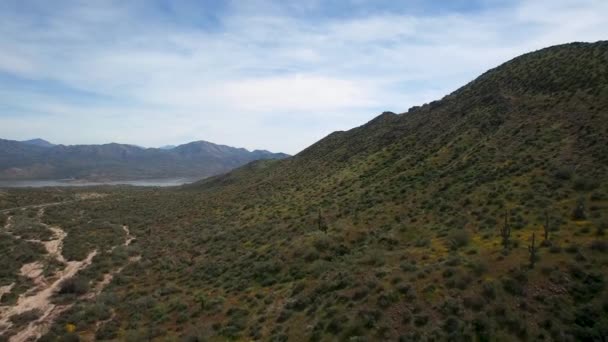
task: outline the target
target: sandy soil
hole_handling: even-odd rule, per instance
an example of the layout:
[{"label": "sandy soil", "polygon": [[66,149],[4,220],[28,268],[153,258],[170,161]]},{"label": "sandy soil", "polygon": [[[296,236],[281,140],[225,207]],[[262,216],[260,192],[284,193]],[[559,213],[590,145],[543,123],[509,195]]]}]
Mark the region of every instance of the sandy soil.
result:
[{"label": "sandy soil", "polygon": [[[45,225],[54,233],[54,238],[49,241],[30,240],[44,245],[49,255],[66,266],[52,277],[53,281],[49,283],[43,274],[44,265],[39,261],[23,265],[20,270],[20,274],[31,279],[36,286],[20,296],[15,305],[11,306],[0,307],[0,334],[12,328],[12,324],[9,319],[11,316],[35,309],[43,313],[40,317],[26,326],[16,334],[12,336],[9,341],[14,342],[21,342],[39,338],[47,332],[50,327],[60,314],[72,305],[56,305],[51,302],[51,298],[59,289],[63,281],[73,277],[81,270],[89,266],[97,252],[93,251],[82,261],[66,261],[62,254],[63,241],[68,234],[59,227]],[[94,299],[112,281],[113,277],[124,269],[125,265],[104,275],[103,279],[88,293],[81,297],[81,299]],[[123,246],[129,246],[136,238],[131,235],[127,226],[123,226],[126,235]],[[3,294],[10,292],[14,284],[0,287],[0,299]],[[41,224],[41,219],[44,214],[44,208],[49,205],[41,205],[39,206],[32,206],[40,209],[37,216]],[[129,263],[138,261],[141,257],[137,256],[129,258]],[[10,216],[4,229],[10,228],[11,218]]]},{"label": "sandy soil", "polygon": [[[65,268],[57,272],[52,283],[48,283],[43,274],[44,265],[39,261],[23,265],[20,270],[20,274],[31,279],[35,285],[34,288],[21,295],[13,306],[0,307],[0,332],[4,332],[11,328],[12,324],[9,319],[11,316],[36,309],[43,313],[38,319],[28,324],[26,327],[10,338],[10,341],[18,342],[27,340],[32,338],[36,339],[42,336],[47,330],[58,315],[67,308],[64,306],[57,306],[51,303],[51,297],[58,291],[60,286],[63,281],[72,277],[81,270],[91,264],[93,258],[98,252],[93,250],[84,260],[66,262],[62,254],[63,241],[67,235],[60,227],[48,227],[54,232],[54,239],[50,241],[43,241],[33,240],[31,241],[43,244],[50,256],[55,257],[57,261],[65,264]],[[44,213],[44,205],[38,213],[39,219]],[[9,219],[5,228],[10,227],[10,216]]]},{"label": "sandy soil", "polygon": [[102,198],[108,196],[107,194],[92,192],[88,192],[86,193],[78,193],[75,195],[77,199],[82,200],[93,199],[97,199]]},{"label": "sandy soil", "polygon": [[[122,271],[126,265],[116,269],[109,273],[104,274],[103,279],[98,283],[96,285],[92,291],[83,297],[87,299],[92,299],[99,295],[108,284],[113,280],[114,276]],[[123,246],[129,246],[135,238],[135,237],[131,235],[129,230],[127,226],[123,225],[122,227],[126,234],[126,238]],[[136,262],[140,260],[142,256],[135,256],[129,258],[129,263]],[[116,246],[112,248],[113,250]]]},{"label": "sandy soil", "polygon": [[64,311],[68,307],[64,306],[58,306],[51,303],[51,297],[59,290],[60,286],[63,281],[72,277],[79,271],[90,265],[93,258],[98,252],[93,250],[83,261],[72,261],[67,263],[65,269],[58,272],[56,280],[45,287],[41,287],[39,291],[28,297],[27,293],[20,296],[16,304],[8,309],[1,312],[3,319],[0,319],[0,326],[6,326],[6,330],[12,325],[8,318],[14,315],[35,309],[39,310],[43,313],[40,318],[28,324],[25,328],[15,335],[10,338],[11,342],[16,342],[25,341],[31,338],[37,339],[45,333],[59,313]]},{"label": "sandy soil", "polygon": [[13,283],[8,285],[2,286],[0,286],[0,298],[1,300],[2,296],[8,293],[10,293],[15,284]]}]

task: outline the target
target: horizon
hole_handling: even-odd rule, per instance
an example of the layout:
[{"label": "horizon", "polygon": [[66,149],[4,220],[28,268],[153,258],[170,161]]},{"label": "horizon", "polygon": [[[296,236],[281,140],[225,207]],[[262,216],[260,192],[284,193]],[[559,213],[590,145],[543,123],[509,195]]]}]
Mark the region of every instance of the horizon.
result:
[{"label": "horizon", "polygon": [[10,1],[0,4],[0,47],[4,50],[0,60],[0,137],[18,141],[39,138],[63,145],[116,143],[158,147],[203,140],[223,145],[295,154],[334,131],[350,129],[359,126],[385,111],[404,112],[410,107],[440,99],[488,70],[522,54],[550,46],[578,41],[591,42],[606,39],[608,3],[594,0],[522,1],[481,0],[472,2],[458,1],[440,6],[420,1],[398,4],[388,1],[288,2],[256,1],[246,3],[210,1],[158,1],[125,3],[115,1],[81,3],[66,1],[47,3]]},{"label": "horizon", "polygon": [[173,145],[172,144],[159,146],[145,146],[134,144],[130,144],[112,141],[110,142],[105,142],[97,144],[84,144],[80,143],[70,144],[66,144],[56,143],[45,138],[37,137],[27,139],[19,140],[7,139],[0,136],[0,140],[4,140],[13,141],[21,143],[26,143],[34,141],[38,141],[48,143],[54,146],[92,146],[109,145],[114,144],[131,146],[143,149],[163,149],[167,148],[172,149],[180,146],[189,144],[194,143],[208,143],[219,146],[225,146],[238,149],[244,149],[250,152],[259,151],[263,151],[275,153],[284,153],[280,151],[270,151],[262,149],[250,149],[243,147],[226,145],[226,144],[212,142],[200,139],[192,141],[184,142]]}]

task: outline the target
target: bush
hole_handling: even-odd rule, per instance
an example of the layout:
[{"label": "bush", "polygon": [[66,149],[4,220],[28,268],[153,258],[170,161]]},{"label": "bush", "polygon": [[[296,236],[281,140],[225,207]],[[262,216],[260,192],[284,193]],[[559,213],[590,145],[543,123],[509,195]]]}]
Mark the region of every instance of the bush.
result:
[{"label": "bush", "polygon": [[119,325],[116,321],[112,320],[101,325],[97,331],[95,335],[96,340],[106,340],[115,339],[118,335]]},{"label": "bush", "polygon": [[343,328],[348,321],[349,320],[345,317],[338,316],[331,319],[326,328],[326,331],[330,333],[335,335],[340,334]]},{"label": "bush", "polygon": [[495,299],[496,297],[496,291],[495,286],[493,282],[485,282],[482,286],[482,294],[485,298],[490,299]]},{"label": "bush", "polygon": [[456,332],[459,328],[461,324],[459,320],[455,317],[452,316],[447,318],[443,325],[443,330],[449,334]]},{"label": "bush", "polygon": [[484,307],[485,303],[485,301],[483,297],[479,296],[472,296],[470,297],[466,297],[463,299],[463,303],[466,307],[470,308],[475,311],[479,311]]},{"label": "bush", "polygon": [[63,281],[60,286],[59,294],[71,294],[80,295],[85,294],[88,290],[89,286],[87,280],[80,277],[73,277]]},{"label": "bush", "polygon": [[512,295],[522,296],[524,291],[522,285],[518,282],[515,280],[511,278],[506,278],[502,280],[503,289],[508,293]]},{"label": "bush", "polygon": [[549,250],[550,253],[555,254],[561,253],[562,250],[560,246],[558,245],[552,245]]},{"label": "bush", "polygon": [[585,203],[583,198],[580,198],[577,202],[575,209],[573,210],[572,217],[575,220],[582,220],[586,219],[585,208]]},{"label": "bush", "polygon": [[25,325],[37,319],[42,315],[41,311],[37,309],[33,309],[33,310],[26,311],[19,314],[14,315],[9,318],[10,321],[17,326],[20,326]]},{"label": "bush", "polygon": [[470,265],[474,274],[477,276],[480,276],[487,272],[488,266],[487,268],[487,264],[483,261],[477,261],[479,262],[474,262]]},{"label": "bush", "polygon": [[428,323],[429,319],[430,318],[426,315],[417,315],[414,319],[414,324],[419,327],[424,326]]},{"label": "bush", "polygon": [[593,201],[602,201],[606,199],[608,197],[604,194],[605,193],[595,192],[591,194],[590,199]]},{"label": "bush", "polygon": [[594,190],[598,186],[597,182],[591,179],[581,177],[577,177],[574,181],[574,189],[578,191],[589,191]]},{"label": "bush", "polygon": [[595,240],[591,242],[590,248],[593,250],[598,251],[604,253],[608,251],[608,242],[604,240]]},{"label": "bush", "polygon": [[565,250],[566,252],[571,254],[578,253],[579,251],[579,247],[577,245],[573,244],[569,245],[565,248]]},{"label": "bush", "polygon": [[566,167],[556,170],[554,174],[555,178],[562,180],[568,180],[572,178],[573,173],[571,168],[567,168]]},{"label": "bush", "polygon": [[460,230],[454,230],[450,232],[448,236],[448,241],[451,249],[458,249],[467,245],[469,244],[470,238],[469,232],[463,229],[458,229]]}]

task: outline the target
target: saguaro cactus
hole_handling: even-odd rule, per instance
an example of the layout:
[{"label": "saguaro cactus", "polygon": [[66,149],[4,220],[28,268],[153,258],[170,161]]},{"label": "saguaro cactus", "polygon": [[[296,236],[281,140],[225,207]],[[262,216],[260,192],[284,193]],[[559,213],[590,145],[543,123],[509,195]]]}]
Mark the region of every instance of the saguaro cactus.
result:
[{"label": "saguaro cactus", "polygon": [[530,256],[530,260],[529,258],[530,263],[530,267],[533,268],[535,264],[536,260],[537,247],[535,245],[535,233],[533,233],[532,236],[532,241],[530,245],[529,244],[528,249]]},{"label": "saguaro cactus", "polygon": [[507,250],[509,245],[509,240],[511,232],[511,228],[509,224],[509,210],[506,210],[504,220],[504,224],[502,228],[500,228],[500,234],[502,238],[502,243],[505,250]]},{"label": "saguaro cactus", "polygon": [[549,233],[550,229],[549,222],[549,215],[547,211],[545,209],[545,223],[543,227],[544,231],[544,240],[547,241],[549,240]]},{"label": "saguaro cactus", "polygon": [[321,213],[321,209],[319,209],[318,212],[318,229],[323,232],[326,233],[327,233],[327,225]]}]

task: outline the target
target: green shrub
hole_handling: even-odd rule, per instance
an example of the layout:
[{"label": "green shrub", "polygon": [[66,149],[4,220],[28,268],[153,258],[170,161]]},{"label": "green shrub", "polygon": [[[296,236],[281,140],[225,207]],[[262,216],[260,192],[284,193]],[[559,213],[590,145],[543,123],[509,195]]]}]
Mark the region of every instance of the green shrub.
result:
[{"label": "green shrub", "polygon": [[598,183],[594,180],[587,178],[579,177],[574,178],[574,182],[573,186],[575,190],[580,191],[590,191],[595,189],[598,185]]},{"label": "green shrub", "polygon": [[468,245],[470,240],[470,237],[469,232],[463,229],[458,229],[460,230],[455,230],[451,231],[448,235],[448,240],[450,248],[454,249],[458,249]]},{"label": "green shrub", "polygon": [[522,296],[524,291],[522,286],[519,282],[512,278],[509,277],[502,280],[503,289],[508,293],[512,295],[518,296]]},{"label": "green shrub", "polygon": [[111,321],[103,323],[96,332],[94,337],[98,340],[108,340],[115,339],[118,335],[118,333],[120,326],[115,320],[111,320]]},{"label": "green shrub", "polygon": [[585,208],[585,203],[584,198],[579,198],[577,201],[576,207],[574,209],[572,213],[572,218],[575,220],[582,220],[586,219]]},{"label": "green shrub", "polygon": [[60,285],[59,294],[68,294],[81,295],[87,293],[89,288],[89,284],[88,280],[78,276],[77,276],[64,280]]},{"label": "green shrub", "polygon": [[555,171],[554,176],[556,178],[562,180],[569,180],[572,178],[573,172],[571,168],[564,167]]},{"label": "green shrub", "polygon": [[14,315],[9,318],[10,321],[17,326],[20,326],[25,325],[41,317],[42,313],[43,312],[37,309],[33,309],[33,310],[26,311],[19,314]]},{"label": "green shrub", "polygon": [[485,298],[490,299],[495,299],[496,297],[496,288],[493,282],[484,282],[482,286],[482,294]]},{"label": "green shrub", "polygon": [[591,242],[590,247],[593,250],[605,253],[608,251],[608,241],[604,240],[595,240]]},{"label": "green shrub", "polygon": [[425,326],[428,322],[429,321],[429,317],[426,315],[420,314],[422,315],[416,315],[414,318],[414,324],[419,327]]}]

